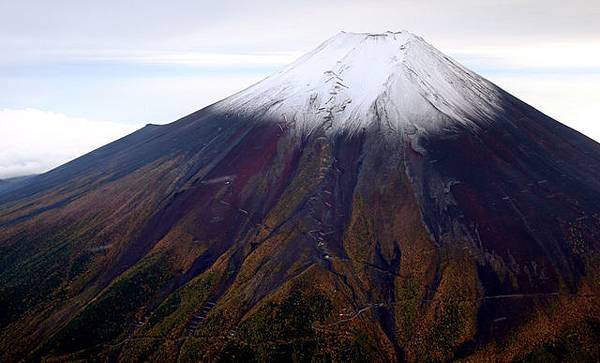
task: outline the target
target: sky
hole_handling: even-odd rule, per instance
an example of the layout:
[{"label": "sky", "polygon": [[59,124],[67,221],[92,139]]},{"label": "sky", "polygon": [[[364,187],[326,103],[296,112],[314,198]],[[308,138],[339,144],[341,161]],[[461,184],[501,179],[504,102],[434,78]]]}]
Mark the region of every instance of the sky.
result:
[{"label": "sky", "polygon": [[127,134],[148,123],[168,123],[242,89],[276,71],[340,31],[377,32],[406,30],[419,35],[443,52],[550,116],[600,142],[600,11],[600,0],[557,1],[553,0],[449,0],[293,1],[109,0],[98,1],[52,0],[0,0],[0,178],[43,172]]}]

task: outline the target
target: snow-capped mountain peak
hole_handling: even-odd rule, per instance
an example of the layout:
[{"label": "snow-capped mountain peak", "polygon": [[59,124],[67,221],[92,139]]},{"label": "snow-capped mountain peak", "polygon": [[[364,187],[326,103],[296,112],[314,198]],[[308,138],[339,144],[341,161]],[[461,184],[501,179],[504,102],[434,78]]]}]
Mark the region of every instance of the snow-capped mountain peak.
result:
[{"label": "snow-capped mountain peak", "polygon": [[308,132],[321,126],[328,130],[343,129],[352,132],[368,126],[377,121],[382,122],[395,130],[411,125],[418,130],[429,131],[442,129],[456,122],[476,127],[476,122],[490,122],[501,107],[501,91],[492,84],[461,66],[434,48],[419,37],[406,31],[375,34],[342,32],[334,36],[281,71],[216,105],[223,113],[234,109],[259,118],[287,122],[299,129]]}]

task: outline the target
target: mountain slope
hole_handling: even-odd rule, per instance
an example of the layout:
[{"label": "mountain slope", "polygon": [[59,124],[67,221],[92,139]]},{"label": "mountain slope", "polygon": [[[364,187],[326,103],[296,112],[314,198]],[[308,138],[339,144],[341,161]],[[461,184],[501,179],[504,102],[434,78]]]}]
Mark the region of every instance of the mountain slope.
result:
[{"label": "mountain slope", "polygon": [[168,125],[146,127],[0,195],[0,350],[3,359],[237,360],[336,360],[415,361],[460,358],[512,360],[575,356],[597,361],[599,332],[598,275],[600,232],[600,145],[553,120],[449,59],[418,37],[402,32],[379,34],[340,33],[277,74],[237,94]]}]

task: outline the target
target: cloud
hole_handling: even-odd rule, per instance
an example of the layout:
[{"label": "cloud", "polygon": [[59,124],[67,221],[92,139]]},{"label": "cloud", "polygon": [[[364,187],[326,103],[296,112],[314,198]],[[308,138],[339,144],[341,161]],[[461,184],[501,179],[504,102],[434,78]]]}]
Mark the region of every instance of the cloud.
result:
[{"label": "cloud", "polygon": [[0,178],[4,178],[44,172],[75,158],[103,145],[134,131],[138,126],[107,122],[94,121],[53,112],[49,112],[31,109],[6,109],[0,110],[0,129],[2,133],[0,140]]},{"label": "cloud", "polygon": [[9,54],[0,59],[0,66],[29,66],[43,64],[51,65],[70,64],[80,64],[85,63],[101,65],[111,64],[116,65],[166,65],[200,67],[209,69],[240,68],[248,69],[269,66],[280,66],[290,63],[301,56],[305,52],[288,50],[280,51],[237,52],[220,52],[180,50],[114,49],[62,49],[58,48],[48,49],[31,48],[23,50],[13,54]]},{"label": "cloud", "polygon": [[109,0],[94,2],[21,0],[0,2],[0,44],[3,50],[2,61],[13,56],[21,57],[31,51],[118,49],[124,50],[197,51],[212,53],[271,51],[303,51],[341,30],[378,32],[405,29],[419,34],[441,47],[454,46],[526,43],[535,47],[539,42],[580,40],[584,38],[598,38],[600,31],[600,2],[587,0],[532,0],[528,1],[516,0],[488,1],[472,0],[370,0],[332,0],[327,2],[312,0],[294,1],[256,0],[250,6],[238,0],[224,0],[216,2],[183,0],[171,0],[168,7],[161,0]]},{"label": "cloud", "polygon": [[[260,80],[273,71],[242,73],[218,72],[214,74],[183,70],[179,67],[167,67],[161,74],[134,73],[129,69],[120,70],[114,66],[106,70],[90,67],[86,67],[79,72],[52,75],[13,77],[0,75],[0,108],[20,109],[29,108],[58,110],[69,115],[80,115],[92,120],[108,120],[119,123],[168,123],[241,90]],[[87,78],[89,73],[94,73],[93,78]],[[0,143],[3,136],[0,131]]]},{"label": "cloud", "polygon": [[153,65],[181,65],[197,67],[225,68],[230,67],[240,68],[238,67],[250,68],[256,66],[278,66],[290,63],[301,56],[302,52],[292,51],[245,53],[223,53],[180,51],[125,51],[106,50],[90,53],[84,53],[78,56],[73,53],[72,58],[76,60],[122,63],[144,64]]},{"label": "cloud", "polygon": [[595,41],[561,42],[538,43],[534,46],[521,44],[511,45],[481,46],[466,48],[449,49],[446,51],[457,58],[464,59],[477,66],[491,68],[510,70],[545,71],[549,70],[574,71],[591,71],[596,72],[600,71],[600,40]]}]

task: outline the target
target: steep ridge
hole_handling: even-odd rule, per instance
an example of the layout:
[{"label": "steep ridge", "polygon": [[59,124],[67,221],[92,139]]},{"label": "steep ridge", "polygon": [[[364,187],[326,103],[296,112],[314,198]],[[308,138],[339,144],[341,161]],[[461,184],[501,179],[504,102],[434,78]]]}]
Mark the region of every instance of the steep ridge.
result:
[{"label": "steep ridge", "polygon": [[508,360],[576,356],[596,361],[599,353],[598,255],[600,240],[600,145],[553,120],[451,60],[418,37],[407,32],[381,34],[340,33],[283,70],[249,88],[171,124],[147,127],[45,174],[36,176],[7,193],[0,192],[0,335],[1,360],[80,359],[161,360],[329,360],[418,361],[462,358]]}]

